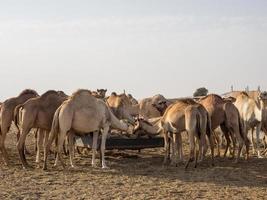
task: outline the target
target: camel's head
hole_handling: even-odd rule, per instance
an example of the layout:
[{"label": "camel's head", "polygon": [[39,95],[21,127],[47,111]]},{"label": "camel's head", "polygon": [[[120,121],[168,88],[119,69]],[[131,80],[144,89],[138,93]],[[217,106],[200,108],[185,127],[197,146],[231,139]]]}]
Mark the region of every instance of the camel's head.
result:
[{"label": "camel's head", "polygon": [[62,91],[57,91],[57,93],[59,96],[63,98],[67,98],[68,96]]},{"label": "camel's head", "polygon": [[142,117],[140,116],[137,117],[135,117],[134,132],[134,133],[140,130],[143,130],[144,123],[145,124],[152,126],[154,125],[151,124]]},{"label": "camel's head", "polygon": [[133,105],[139,104],[138,103],[138,101],[130,94],[127,95],[127,96],[130,100]]},{"label": "camel's head", "polygon": [[129,121],[125,119],[119,121],[123,122],[125,125],[126,126],[127,126],[126,130],[127,128],[126,132],[129,134],[133,134],[134,132],[134,124]]},{"label": "camel's head", "polygon": [[151,102],[153,107],[154,107],[162,114],[163,114],[168,106],[167,103],[167,99],[161,95],[154,95],[156,96],[152,97],[152,101]]},{"label": "camel's head", "polygon": [[261,92],[259,95],[259,99],[263,101],[265,103],[267,103],[267,91],[263,91],[265,92]]},{"label": "camel's head", "polygon": [[230,97],[222,98],[225,100],[223,101],[234,103],[236,100],[236,98],[232,97],[228,96]]},{"label": "camel's head", "polygon": [[141,121],[145,120],[143,118],[138,116],[138,117],[133,118],[135,119],[134,129],[134,133],[141,129],[142,129],[142,125]]},{"label": "camel's head", "polygon": [[97,93],[101,98],[105,98],[107,90],[108,89],[97,89]]}]

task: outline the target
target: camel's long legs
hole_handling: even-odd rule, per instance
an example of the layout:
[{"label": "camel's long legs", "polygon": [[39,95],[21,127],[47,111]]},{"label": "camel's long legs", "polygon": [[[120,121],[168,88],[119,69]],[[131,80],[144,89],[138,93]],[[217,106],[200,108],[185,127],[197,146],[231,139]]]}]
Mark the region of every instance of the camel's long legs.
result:
[{"label": "camel's long legs", "polygon": [[261,128],[261,123],[259,123],[256,128],[256,149],[258,158],[262,158],[260,151],[260,140],[259,142],[260,138],[259,140]]},{"label": "camel's long legs", "polygon": [[99,133],[100,132],[96,131],[93,133],[93,137],[92,152],[92,166],[95,167],[96,165],[95,159],[97,150],[97,145]]},{"label": "camel's long legs", "polygon": [[74,162],[74,136],[75,136],[73,132],[74,131],[69,131],[68,134],[68,147],[70,158],[70,164],[73,169],[75,167]]},{"label": "camel's long legs", "polygon": [[108,134],[109,128],[109,126],[105,126],[103,129],[102,135],[101,146],[102,163],[102,167],[103,169],[108,167],[107,166],[105,162],[105,155],[106,139]]},{"label": "camel's long legs", "polygon": [[5,143],[6,133],[1,132],[0,135],[1,135],[0,142],[0,151],[2,151],[2,155],[5,163],[7,165],[9,164],[7,150],[6,152]]},{"label": "camel's long legs", "polygon": [[26,137],[30,130],[29,128],[22,128],[21,135],[17,144],[17,148],[19,152],[19,155],[24,169],[25,168],[29,165],[28,164],[27,161],[26,161],[24,149],[25,147],[25,143]]},{"label": "camel's long legs", "polygon": [[39,164],[40,162],[40,155],[41,147],[43,146],[44,138],[44,131],[43,129],[39,129],[39,131],[37,133],[37,144],[36,159],[36,163]]}]

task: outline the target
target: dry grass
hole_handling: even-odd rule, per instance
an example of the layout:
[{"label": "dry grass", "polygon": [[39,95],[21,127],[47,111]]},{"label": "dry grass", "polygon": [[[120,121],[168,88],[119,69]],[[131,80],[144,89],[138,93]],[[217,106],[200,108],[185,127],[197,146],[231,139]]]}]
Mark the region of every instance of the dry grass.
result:
[{"label": "dry grass", "polygon": [[[216,158],[216,166],[211,168],[208,157],[196,170],[191,167],[185,172],[184,166],[174,167],[162,167],[163,149],[151,149],[145,150],[140,153],[136,151],[116,151],[108,152],[107,160],[110,167],[109,171],[99,168],[93,168],[90,166],[91,156],[84,156],[77,155],[75,159],[77,168],[63,171],[61,165],[55,168],[51,165],[53,160],[50,156],[49,170],[45,172],[41,169],[35,169],[34,155],[27,155],[28,162],[34,167],[28,170],[23,170],[19,161],[17,151],[15,147],[15,135],[10,133],[6,144],[11,161],[11,167],[7,168],[0,162],[0,199],[243,199],[267,199],[267,159],[261,159],[251,158],[248,162],[242,161],[237,164],[227,158]],[[29,150],[33,152],[33,144],[32,137],[28,137]]]}]

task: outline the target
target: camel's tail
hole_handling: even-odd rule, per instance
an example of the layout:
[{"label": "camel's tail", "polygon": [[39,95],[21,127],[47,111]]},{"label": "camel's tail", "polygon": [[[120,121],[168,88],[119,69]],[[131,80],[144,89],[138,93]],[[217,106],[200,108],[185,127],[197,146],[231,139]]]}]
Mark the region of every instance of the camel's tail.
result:
[{"label": "camel's tail", "polygon": [[61,109],[61,107],[59,107],[56,111],[54,115],[53,121],[52,124],[50,134],[49,132],[49,137],[47,146],[49,149],[50,151],[50,146],[51,146],[54,140],[57,136],[59,132],[59,113]]},{"label": "camel's tail", "polygon": [[208,113],[207,114],[207,122],[206,129],[206,133],[209,138],[212,136],[211,122],[211,119]]},{"label": "camel's tail", "polygon": [[14,110],[13,119],[14,123],[17,128],[19,127],[20,115],[20,109],[24,108],[23,107],[23,104],[20,104],[16,106]]},{"label": "camel's tail", "polygon": [[243,123],[240,115],[238,111],[237,114],[238,112],[238,119],[239,127],[240,135],[244,141],[246,145],[250,145],[248,144],[250,143],[248,138],[245,132]]},{"label": "camel's tail", "polygon": [[201,125],[202,121],[201,123],[202,120],[200,115],[198,114],[200,113],[196,113],[196,118],[197,122],[196,123],[196,127],[197,135],[200,140],[201,137],[201,133],[202,135],[201,130]]}]

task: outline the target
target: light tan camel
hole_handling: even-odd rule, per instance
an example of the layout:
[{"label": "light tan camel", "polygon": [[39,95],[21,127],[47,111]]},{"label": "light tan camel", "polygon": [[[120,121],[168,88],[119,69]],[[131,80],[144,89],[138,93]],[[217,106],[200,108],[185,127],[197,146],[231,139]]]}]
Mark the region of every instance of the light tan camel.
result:
[{"label": "light tan camel", "polygon": [[[204,106],[196,102],[194,99],[190,98],[178,98],[173,101],[175,103],[183,103],[189,105],[194,106],[197,108],[201,118],[202,122],[202,131],[207,137],[209,141],[210,145],[212,161],[212,165],[214,165],[214,140],[213,135],[211,129],[211,120],[209,115],[207,111],[204,107]],[[202,153],[201,151],[201,160],[202,160],[206,153],[207,149],[205,143],[204,146]],[[178,140],[181,140],[181,138],[178,134]],[[159,108],[155,105],[154,106],[158,109],[162,109],[161,107]],[[181,153],[180,153],[182,156],[182,148],[180,149]],[[164,110],[161,111],[165,112]],[[157,124],[157,121],[156,122]]]},{"label": "light tan camel", "polygon": [[243,122],[244,128],[246,135],[248,134],[248,130],[252,129],[251,138],[253,148],[253,152],[255,152],[255,149],[253,140],[253,134],[255,127],[256,129],[256,139],[257,137],[256,146],[257,155],[260,159],[262,157],[260,152],[259,145],[259,138],[260,132],[262,128],[263,116],[265,115],[262,113],[266,112],[267,104],[267,92],[265,92],[259,93],[258,99],[256,102],[253,97],[252,99],[247,93],[243,92],[236,97],[235,105],[239,111],[241,118]]},{"label": "light tan camel", "polygon": [[[223,95],[221,95],[225,98],[232,97],[236,99],[237,97],[238,96],[245,91],[231,91],[233,92],[229,92]],[[256,90],[252,90],[254,91],[250,91],[246,92],[247,95],[252,98],[256,101],[257,101],[260,93],[260,91]]]},{"label": "light tan camel", "polygon": [[[172,157],[171,159],[173,164],[177,165],[177,159],[176,152],[178,148],[179,158],[183,161],[182,145],[181,132],[187,131],[189,137],[190,151],[190,155],[185,167],[186,169],[194,157],[195,167],[197,167],[197,161],[200,151],[203,156],[203,146],[205,149],[206,143],[205,144],[206,139],[207,123],[207,119],[203,119],[199,110],[198,106],[194,105],[181,101],[177,101],[177,102],[169,106],[165,112],[161,120],[161,125],[163,129],[164,138],[165,144],[165,152],[164,163],[167,163],[170,153],[170,144],[172,144]],[[195,148],[195,139],[198,145],[198,149]]]},{"label": "light tan camel", "polygon": [[[158,117],[162,116],[164,112],[163,111],[169,106],[170,102],[163,96],[159,94],[152,97],[143,99],[139,102],[139,112],[140,116],[146,119]],[[157,107],[158,107],[158,109],[154,108]]]},{"label": "light tan camel", "polygon": [[153,137],[159,135],[162,130],[161,123],[161,119],[162,117],[153,118],[149,119],[145,119],[140,117],[139,116],[136,120],[134,128],[134,134],[138,135],[138,136],[143,134],[145,132],[146,136],[148,134],[149,137]]},{"label": "light tan camel", "polygon": [[[220,126],[224,134],[227,141],[227,146],[224,155],[225,157],[228,150],[231,141],[229,135],[230,134],[233,144],[234,149],[233,153],[233,157],[235,156],[236,138],[238,141],[238,152],[236,160],[236,162],[238,162],[243,145],[245,142],[246,148],[246,159],[248,159],[249,153],[249,141],[247,137],[244,132],[241,119],[238,111],[234,105],[230,102],[228,101],[224,101],[220,96],[213,94],[211,94],[199,100],[199,103],[203,105],[208,112],[210,117],[211,117],[211,127],[212,131],[213,131]],[[219,146],[218,147],[218,156],[220,151]]]},{"label": "light tan camel", "polygon": [[107,103],[111,109],[113,113],[117,118],[121,120],[125,119],[129,121],[132,125],[135,122],[134,117],[135,116],[139,114],[139,108],[137,104],[135,105],[133,105],[131,101],[127,96],[125,93],[118,95],[117,94],[113,92],[110,97],[106,100]]},{"label": "light tan camel", "polygon": [[[133,129],[129,127],[126,123],[118,120],[112,112],[110,108],[106,105],[104,101],[96,98],[92,96],[90,90],[78,90],[77,92],[73,93],[71,97],[67,100],[59,107],[55,113],[49,138],[48,143],[45,149],[44,158],[44,169],[48,168],[47,167],[47,154],[54,139],[58,134],[58,150],[57,148],[58,158],[65,169],[65,164],[62,158],[61,154],[64,140],[67,134],[71,136],[73,135],[73,132],[78,133],[82,135],[85,133],[94,132],[93,136],[92,159],[92,165],[95,166],[95,157],[97,148],[98,132],[102,130],[101,151],[102,164],[102,168],[106,168],[105,157],[105,152],[106,140],[108,132],[111,127],[130,132],[132,133]],[[72,167],[74,167],[73,160],[74,155],[73,146],[74,146],[73,141],[70,138],[69,142],[70,162]]]},{"label": "light tan camel", "polygon": [[[20,128],[21,126],[21,135],[18,142],[17,146],[22,164],[25,169],[28,166],[23,149],[24,149],[25,141],[26,137],[32,128],[40,129],[39,130],[37,141],[37,149],[36,162],[39,166],[40,158],[40,149],[42,144],[46,145],[48,137],[48,134],[51,128],[52,123],[54,114],[57,108],[67,99],[67,95],[63,92],[59,91],[49,90],[39,97],[33,98],[29,100],[22,105],[16,108],[15,110],[21,113],[15,113],[15,119],[18,115],[20,120],[13,120],[16,122],[21,121]],[[46,136],[43,142],[44,137],[44,133]]]},{"label": "light tan camel", "polygon": [[[36,91],[29,89],[27,89],[23,91],[16,97],[15,97],[8,99],[2,104],[1,109],[0,117],[1,133],[0,149],[2,152],[6,165],[8,165],[8,155],[5,146],[5,141],[6,135],[8,132],[11,126],[13,120],[14,110],[16,106],[24,103],[31,98],[37,97],[38,95]],[[17,139],[19,139],[19,137],[20,133],[18,131],[17,135]]]}]

